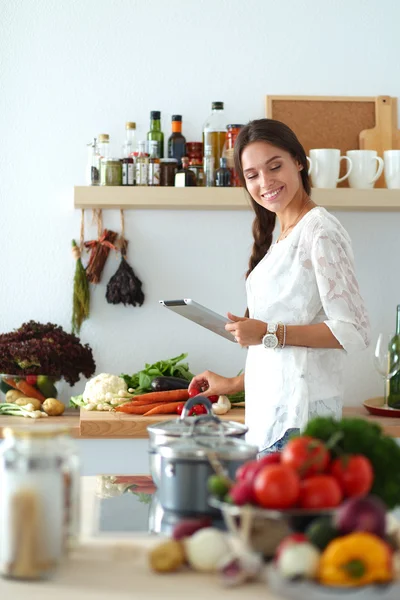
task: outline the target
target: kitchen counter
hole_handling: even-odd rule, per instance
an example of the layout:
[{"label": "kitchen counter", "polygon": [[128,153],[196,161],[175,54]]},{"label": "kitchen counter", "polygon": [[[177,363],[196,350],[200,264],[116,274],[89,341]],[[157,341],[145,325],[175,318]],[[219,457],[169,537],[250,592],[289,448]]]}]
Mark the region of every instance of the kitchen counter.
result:
[{"label": "kitchen counter", "polygon": [[[0,414],[0,438],[3,437],[3,428],[24,425],[34,426],[39,423],[63,425],[70,429],[72,437],[84,439],[97,438],[97,439],[110,438],[123,439],[127,438],[148,439],[146,426],[159,422],[172,419],[174,415],[159,415],[155,417],[149,417],[126,415],[119,413],[113,413],[110,420],[110,413],[90,411],[81,411],[84,418],[84,426],[80,425],[80,418],[79,411],[72,409],[67,409],[62,417],[49,417],[45,420],[24,419]],[[357,407],[343,407],[343,417],[359,417],[380,425],[386,434],[392,437],[400,438],[400,418],[372,416],[362,405]],[[244,424],[244,408],[234,408],[221,418],[225,420],[233,420]]]}]

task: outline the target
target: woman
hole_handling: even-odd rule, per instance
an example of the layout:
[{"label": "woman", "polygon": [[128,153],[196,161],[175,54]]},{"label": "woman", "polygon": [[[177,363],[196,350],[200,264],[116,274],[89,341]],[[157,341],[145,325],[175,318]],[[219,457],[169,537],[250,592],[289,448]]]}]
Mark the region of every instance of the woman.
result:
[{"label": "woman", "polygon": [[[337,219],[312,201],[306,154],[294,133],[283,123],[268,118],[251,122],[242,129],[235,143],[235,165],[243,186],[248,190],[255,215],[253,226],[254,243],[246,277],[247,309],[245,318],[228,313],[230,321],[225,327],[242,347],[248,347],[245,375],[227,378],[208,371],[196,376],[189,386],[198,385],[209,395],[229,394],[245,389],[248,441],[258,446],[261,454],[281,449],[293,432],[302,429],[310,418],[319,415],[340,418],[343,404],[343,362],[345,354],[365,349],[369,343],[369,324],[367,314],[354,272],[353,255],[349,236]],[[280,234],[276,242],[271,243],[277,216],[280,224]]]}]

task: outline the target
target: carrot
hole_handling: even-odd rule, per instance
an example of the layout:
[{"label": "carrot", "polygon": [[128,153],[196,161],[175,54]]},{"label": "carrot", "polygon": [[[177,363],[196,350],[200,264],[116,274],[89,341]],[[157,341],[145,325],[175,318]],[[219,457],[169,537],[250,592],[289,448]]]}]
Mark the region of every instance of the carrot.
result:
[{"label": "carrot", "polygon": [[155,407],[163,405],[163,403],[154,403],[145,405],[137,406],[133,406],[128,404],[124,404],[116,407],[115,411],[118,412],[122,412],[126,414],[135,414],[139,415],[144,414],[151,409]]},{"label": "carrot", "polygon": [[178,390],[173,390],[157,392],[151,392],[146,394],[142,394],[134,397],[132,399],[128,404],[139,401],[146,400],[146,403],[150,404],[154,402],[163,402],[180,401],[180,402],[188,400],[189,394],[187,389],[182,389]]},{"label": "carrot", "polygon": [[31,398],[35,398],[41,402],[45,402],[43,401],[47,399],[46,398],[38,389],[29,384],[24,380],[20,380],[15,382],[18,390],[25,394],[26,396]]},{"label": "carrot", "polygon": [[176,411],[177,406],[181,404],[181,402],[172,402],[170,403],[162,403],[157,406],[153,406],[148,412],[144,413],[144,416],[150,416],[160,414],[166,414],[175,413]]}]

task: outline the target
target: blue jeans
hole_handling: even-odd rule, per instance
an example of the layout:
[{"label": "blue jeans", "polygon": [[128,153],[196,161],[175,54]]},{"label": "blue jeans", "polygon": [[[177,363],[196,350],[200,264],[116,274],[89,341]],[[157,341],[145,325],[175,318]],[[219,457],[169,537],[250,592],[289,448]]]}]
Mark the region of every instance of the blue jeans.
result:
[{"label": "blue jeans", "polygon": [[258,458],[265,456],[272,453],[281,451],[292,436],[292,435],[301,433],[299,428],[291,428],[286,431],[282,438],[281,438],[269,447],[263,450],[258,454]]}]

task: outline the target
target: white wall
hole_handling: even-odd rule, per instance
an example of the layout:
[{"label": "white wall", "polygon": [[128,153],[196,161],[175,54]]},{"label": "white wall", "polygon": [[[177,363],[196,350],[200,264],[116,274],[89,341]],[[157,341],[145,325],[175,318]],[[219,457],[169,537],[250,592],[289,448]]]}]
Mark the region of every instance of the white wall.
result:
[{"label": "white wall", "polygon": [[[400,4],[395,0],[302,0],[184,0],[3,0],[0,4],[0,195],[1,208],[0,299],[0,332],[8,331],[29,319],[56,322],[69,329],[74,265],[70,251],[70,240],[79,236],[79,211],[73,210],[73,186],[84,182],[87,143],[99,132],[109,132],[117,153],[123,140],[125,120],[136,120],[142,139],[148,128],[150,110],[161,110],[166,138],[172,113],[183,113],[184,132],[188,141],[201,139],[201,126],[210,111],[211,100],[225,100],[227,122],[242,122],[264,116],[265,94],[380,95],[400,96],[399,41]],[[125,217],[130,261],[143,282],[147,300],[142,308],[107,305],[104,287],[119,263],[112,256],[106,267],[102,283],[93,290],[91,319],[83,326],[81,338],[92,345],[99,371],[134,372],[146,363],[187,351],[192,371],[207,368],[233,375],[243,366],[245,351],[158,307],[158,298],[190,296],[218,311],[244,312],[244,274],[251,245],[251,212],[128,211]],[[380,329],[394,328],[395,306],[400,300],[400,284],[397,240],[400,223],[400,213],[337,213],[353,239],[360,284],[370,311],[374,337]],[[346,404],[355,404],[381,392],[380,381],[372,368],[371,350],[348,360]],[[117,211],[104,213],[106,227],[119,227]],[[97,236],[87,214],[86,240]],[[74,391],[83,389],[83,380]]]}]

